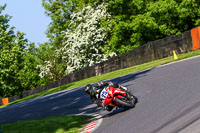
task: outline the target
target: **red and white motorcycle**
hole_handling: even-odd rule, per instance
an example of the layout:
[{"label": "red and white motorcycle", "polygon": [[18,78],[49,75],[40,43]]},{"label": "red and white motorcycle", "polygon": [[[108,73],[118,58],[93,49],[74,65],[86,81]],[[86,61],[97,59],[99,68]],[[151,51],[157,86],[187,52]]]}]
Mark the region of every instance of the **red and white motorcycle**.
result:
[{"label": "red and white motorcycle", "polygon": [[109,86],[105,88],[100,92],[100,98],[105,107],[107,106],[122,107],[127,108],[131,108],[135,107],[136,103],[138,102],[138,98],[135,96],[130,92],[126,91],[123,89],[119,88],[115,88],[111,86]]}]

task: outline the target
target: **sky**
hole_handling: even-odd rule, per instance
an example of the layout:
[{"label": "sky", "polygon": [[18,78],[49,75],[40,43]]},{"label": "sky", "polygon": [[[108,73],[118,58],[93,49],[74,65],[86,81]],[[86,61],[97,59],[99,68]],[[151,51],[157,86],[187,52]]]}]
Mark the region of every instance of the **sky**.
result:
[{"label": "sky", "polygon": [[7,5],[6,9],[1,13],[6,14],[7,14],[13,17],[12,18],[9,23],[10,26],[14,26],[16,29],[16,31],[24,32],[26,34],[25,38],[26,38],[31,42],[35,42],[36,46],[40,46],[37,44],[47,42],[48,40],[45,33],[50,22],[51,21],[49,17],[45,15],[45,10],[42,6],[42,0],[0,0],[0,5],[5,5],[3,4],[7,3]]}]

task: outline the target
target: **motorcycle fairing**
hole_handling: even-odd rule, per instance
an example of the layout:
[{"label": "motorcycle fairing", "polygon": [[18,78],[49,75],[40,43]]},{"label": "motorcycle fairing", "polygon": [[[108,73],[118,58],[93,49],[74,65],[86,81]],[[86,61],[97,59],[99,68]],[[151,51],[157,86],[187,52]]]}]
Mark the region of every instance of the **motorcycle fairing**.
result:
[{"label": "motorcycle fairing", "polygon": [[125,93],[122,89],[118,88],[115,88],[111,86],[108,87],[103,89],[100,95],[101,98],[103,103],[105,106],[110,105],[115,106],[119,106],[118,104],[114,102],[115,98],[115,97],[122,98],[124,97],[122,96],[126,96],[126,91]]}]

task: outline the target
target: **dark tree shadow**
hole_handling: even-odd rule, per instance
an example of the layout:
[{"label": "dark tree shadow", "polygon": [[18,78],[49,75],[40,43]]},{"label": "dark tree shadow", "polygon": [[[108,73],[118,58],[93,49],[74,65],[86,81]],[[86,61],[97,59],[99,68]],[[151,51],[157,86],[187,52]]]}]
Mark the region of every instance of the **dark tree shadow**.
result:
[{"label": "dark tree shadow", "polygon": [[140,72],[134,73],[119,77],[115,78],[110,81],[115,82],[116,82],[120,84],[121,84],[134,80],[134,79],[146,76],[146,74],[150,71],[154,69],[155,68],[150,68],[152,69],[145,70]]}]

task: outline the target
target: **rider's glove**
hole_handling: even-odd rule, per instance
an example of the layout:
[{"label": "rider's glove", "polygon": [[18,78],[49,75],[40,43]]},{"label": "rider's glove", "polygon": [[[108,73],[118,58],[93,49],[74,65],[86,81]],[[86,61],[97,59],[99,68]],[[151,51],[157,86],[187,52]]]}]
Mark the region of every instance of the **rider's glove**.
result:
[{"label": "rider's glove", "polygon": [[119,88],[124,89],[122,90],[128,91],[127,87],[126,87],[119,85]]},{"label": "rider's glove", "polygon": [[114,85],[113,82],[108,82],[109,87],[110,86],[113,86]]},{"label": "rider's glove", "polygon": [[105,84],[101,81],[96,84],[99,86],[103,86]]}]

